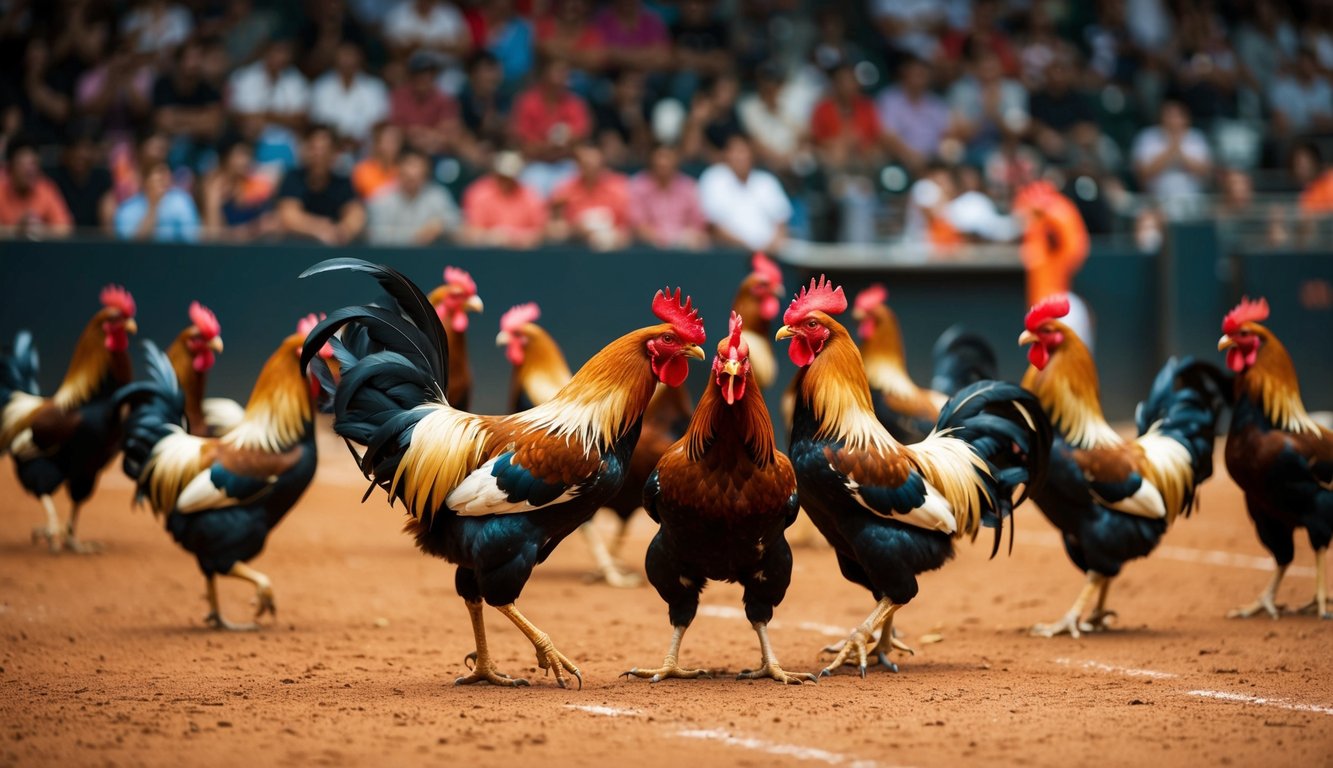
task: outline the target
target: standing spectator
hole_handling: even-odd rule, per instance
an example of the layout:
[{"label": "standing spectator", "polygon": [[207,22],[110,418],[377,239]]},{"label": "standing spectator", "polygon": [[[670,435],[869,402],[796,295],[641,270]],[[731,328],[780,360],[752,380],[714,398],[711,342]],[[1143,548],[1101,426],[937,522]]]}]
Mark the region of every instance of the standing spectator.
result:
[{"label": "standing spectator", "polygon": [[651,130],[645,110],[644,85],[644,76],[641,72],[626,69],[619,72],[614,78],[611,101],[594,107],[595,138],[610,165],[620,167],[642,163],[651,142]]},{"label": "standing spectator", "polygon": [[198,43],[190,40],[178,49],[174,66],[157,80],[153,90],[154,126],[171,137],[169,161],[173,167],[185,166],[197,170],[206,157],[211,157],[211,150],[222,129],[224,118],[220,93],[204,79],[203,47]]},{"label": "standing spectator", "polygon": [[953,132],[968,145],[970,158],[979,162],[1006,137],[1020,135],[1028,129],[1028,99],[1026,90],[1018,81],[1005,77],[1001,61],[992,51],[974,46],[972,50],[970,73],[955,83],[950,90],[949,99],[953,115]]},{"label": "standing spectator", "polygon": [[488,52],[483,51],[474,55],[469,63],[467,83],[459,95],[460,109],[464,130],[461,137],[463,142],[462,150],[466,158],[476,167],[489,167],[492,152],[505,145],[509,134],[508,125],[509,102],[501,90],[502,74],[498,60]]},{"label": "standing spectator", "polygon": [[305,128],[309,101],[309,88],[306,80],[293,65],[293,46],[289,40],[276,39],[269,42],[261,59],[232,73],[228,85],[228,105],[242,132],[256,142],[256,153],[262,162],[272,158],[290,162],[295,156],[298,136]]},{"label": "standing spectator", "polygon": [[13,140],[7,148],[7,171],[0,179],[0,232],[10,235],[65,237],[72,231],[72,217],[56,185],[42,174],[35,146],[23,140]]},{"label": "standing spectator", "polygon": [[930,90],[931,72],[925,61],[912,55],[901,60],[897,84],[880,92],[876,102],[877,113],[884,128],[901,142],[896,152],[905,165],[919,173],[928,161],[938,156],[941,144],[948,134],[951,120],[949,109],[944,100]]},{"label": "standing spectator", "polygon": [[1179,211],[1178,199],[1196,196],[1202,192],[1212,169],[1211,151],[1203,134],[1190,126],[1190,117],[1183,104],[1174,100],[1166,100],[1161,105],[1158,125],[1146,128],[1136,137],[1131,152],[1134,169],[1142,187],[1167,206],[1169,215]]},{"label": "standing spectator", "polygon": [[1272,131],[1279,137],[1289,137],[1315,133],[1325,134],[1333,133],[1333,92],[1328,77],[1320,71],[1314,52],[1308,49],[1302,49],[1291,72],[1279,78],[1271,90],[1271,103],[1273,112]]},{"label": "standing spectator", "polygon": [[362,50],[355,42],[345,41],[338,45],[334,59],[334,69],[316,80],[311,93],[310,117],[313,121],[331,126],[348,145],[358,146],[368,138],[371,127],[385,119],[389,111],[388,93],[382,80],[363,71],[364,57]]},{"label": "standing spectator", "polygon": [[883,160],[882,130],[873,103],[862,91],[850,64],[841,64],[832,72],[830,91],[816,106],[811,118],[810,135],[822,162],[832,170],[843,170],[853,166],[875,165]]},{"label": "standing spectator", "polygon": [[149,240],[160,242],[195,242],[199,238],[200,218],[194,201],[189,194],[173,186],[170,168],[165,162],[157,162],[143,169],[141,191],[123,202],[117,210],[114,219],[116,235],[122,239]]},{"label": "standing spectator", "polygon": [[689,103],[699,83],[724,75],[731,67],[730,36],[728,27],[715,15],[714,0],[682,0],[679,18],[670,28],[673,45],[675,74],[669,94],[682,103]]},{"label": "standing spectator", "polygon": [[724,149],[722,161],[708,168],[699,179],[700,205],[716,239],[722,244],[767,252],[778,251],[785,239],[787,224],[793,214],[790,202],[777,179],[771,173],[753,168],[753,154],[747,139],[738,133],[729,139]]},{"label": "standing spectator", "polygon": [[756,73],[756,91],[741,97],[737,107],[737,114],[743,129],[753,142],[753,148],[760,164],[778,172],[789,172],[801,154],[807,133],[807,124],[794,114],[789,99],[784,98],[784,76],[780,65],[775,62],[767,62],[759,67]]},{"label": "standing spectator", "polygon": [[471,18],[474,39],[497,59],[501,66],[505,91],[511,94],[532,70],[535,44],[534,32],[530,23],[515,13],[513,0],[486,0]]},{"label": "standing spectator", "polygon": [[556,58],[544,62],[538,82],[517,97],[511,118],[513,138],[530,163],[524,171],[524,182],[546,197],[555,186],[574,171],[570,159],[571,147],[589,137],[591,129],[590,113],[584,101],[567,87],[568,65]]},{"label": "standing spectator", "polygon": [[461,63],[472,48],[471,34],[466,20],[454,4],[440,0],[403,0],[385,15],[383,34],[398,59],[403,60],[424,49],[438,54],[441,68],[444,72],[443,85],[448,92],[455,94],[461,85]]},{"label": "standing spectator", "polygon": [[551,206],[555,214],[551,226],[552,235],[557,239],[575,239],[597,250],[611,250],[628,244],[630,234],[628,216],[629,201],[627,180],[620,174],[606,168],[602,151],[594,144],[589,142],[578,146],[574,152],[578,173],[557,187],[551,195]]},{"label": "standing spectator", "polygon": [[378,245],[425,245],[438,241],[441,237],[459,227],[460,215],[456,204],[446,189],[429,178],[429,160],[420,153],[409,151],[401,156],[395,185],[370,203],[368,209],[368,238],[370,243]]},{"label": "standing spectator", "polygon": [[458,144],[459,109],[456,101],[438,88],[435,75],[439,71],[440,61],[437,55],[429,51],[418,51],[409,60],[407,80],[395,88],[390,97],[389,121],[403,130],[408,146],[431,157],[452,152]]},{"label": "standing spectator", "polygon": [[253,147],[239,139],[221,150],[219,165],[204,180],[202,186],[203,216],[207,234],[209,238],[237,242],[246,242],[277,231],[277,220],[273,210],[274,196],[277,184],[276,169],[255,167]]},{"label": "standing spectator", "polygon": [[463,240],[471,244],[515,248],[531,248],[540,244],[548,223],[547,207],[538,193],[519,182],[519,177],[523,170],[523,159],[514,151],[502,151],[495,156],[494,172],[475,181],[463,195],[463,208],[465,225],[462,232]]},{"label": "standing spectator", "polygon": [[112,223],[116,207],[116,201],[112,189],[111,174],[100,156],[100,151],[91,131],[78,131],[62,150],[60,165],[51,173],[51,179],[57,186],[70,212],[75,226],[88,231],[108,230]]},{"label": "standing spectator", "polygon": [[354,167],[351,180],[355,191],[362,200],[368,201],[392,187],[396,180],[399,161],[403,151],[403,133],[399,127],[391,123],[380,123],[373,129],[371,147],[369,155]]},{"label": "standing spectator", "polygon": [[661,18],[640,0],[611,0],[594,17],[594,24],[606,49],[606,62],[609,67],[638,69],[647,72],[656,72],[665,69],[671,57],[670,36],[667,28]]},{"label": "standing spectator", "polygon": [[708,246],[707,225],[700,207],[697,185],[693,179],[679,170],[679,155],[673,146],[662,144],[652,151],[648,168],[635,175],[629,182],[628,220],[637,239],[659,248],[678,248],[699,249]]},{"label": "standing spectator", "polygon": [[121,22],[121,32],[134,42],[136,49],[139,53],[160,55],[164,58],[187,40],[194,28],[193,17],[186,8],[163,0],[142,0],[135,9],[129,12]]},{"label": "standing spectator", "polygon": [[355,195],[348,179],[334,170],[334,138],[330,129],[317,125],[308,131],[305,139],[302,166],[287,172],[278,190],[277,214],[282,230],[291,235],[314,239],[329,245],[342,245],[354,240],[365,226],[365,209]]}]

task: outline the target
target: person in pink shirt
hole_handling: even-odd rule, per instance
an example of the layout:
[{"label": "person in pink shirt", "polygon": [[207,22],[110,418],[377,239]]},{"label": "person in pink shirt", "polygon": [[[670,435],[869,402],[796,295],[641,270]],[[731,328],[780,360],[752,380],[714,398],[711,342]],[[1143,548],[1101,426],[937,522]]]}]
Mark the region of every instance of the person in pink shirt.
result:
[{"label": "person in pink shirt", "polygon": [[591,115],[585,102],[566,85],[570,72],[568,62],[550,57],[543,62],[540,76],[536,83],[518,96],[511,112],[511,132],[515,143],[529,162],[523,181],[536,189],[545,197],[561,182],[575,171],[570,159],[572,147],[588,137],[591,131]]},{"label": "person in pink shirt", "polygon": [[594,143],[580,144],[574,153],[579,173],[557,187],[550,198],[555,215],[551,230],[552,237],[559,239],[573,239],[587,244],[597,250],[609,250],[626,246],[630,239],[628,216],[629,200],[627,180],[623,175],[606,168],[602,152]]},{"label": "person in pink shirt", "polygon": [[611,67],[635,69],[647,71],[659,71],[665,69],[670,62],[672,53],[670,34],[667,26],[657,14],[645,6],[642,0],[612,0],[596,14],[592,23],[599,34],[606,51],[606,64]]},{"label": "person in pink shirt", "polygon": [[660,145],[653,150],[647,169],[635,175],[629,183],[628,219],[634,234],[638,239],[660,248],[677,248],[700,249],[708,246],[707,224],[700,206],[696,182],[687,175],[679,171],[679,158],[677,150],[669,145]]},{"label": "person in pink shirt", "polygon": [[390,100],[389,122],[403,130],[409,146],[429,156],[444,154],[456,148],[460,134],[460,110],[457,101],[437,87],[436,80],[441,64],[437,55],[429,51],[419,51],[409,59],[407,80],[391,91]]},{"label": "person in pink shirt", "polygon": [[464,225],[459,237],[468,244],[515,248],[531,248],[540,244],[547,226],[548,218],[546,205],[537,193],[519,182],[518,178],[523,169],[523,159],[515,152],[505,151],[496,155],[493,173],[475,181],[463,194]]}]

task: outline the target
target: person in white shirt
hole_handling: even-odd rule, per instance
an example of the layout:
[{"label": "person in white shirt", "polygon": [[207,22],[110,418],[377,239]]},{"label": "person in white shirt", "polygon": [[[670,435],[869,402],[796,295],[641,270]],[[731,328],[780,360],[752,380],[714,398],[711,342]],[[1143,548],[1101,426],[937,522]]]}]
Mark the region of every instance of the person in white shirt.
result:
[{"label": "person in white shirt", "polygon": [[1180,101],[1166,100],[1161,104],[1159,125],[1146,128],[1136,137],[1131,152],[1134,169],[1143,188],[1154,195],[1166,208],[1169,216],[1190,198],[1203,192],[1212,168],[1211,150],[1203,134],[1190,126],[1190,118],[1185,106]]},{"label": "person in white shirt", "polygon": [[366,140],[372,127],[386,118],[389,110],[388,92],[382,80],[362,71],[363,53],[356,43],[344,40],[338,47],[335,57],[334,69],[320,77],[315,83],[311,93],[310,115],[314,121],[331,126],[341,138],[358,144]]},{"label": "person in white shirt", "polygon": [[121,24],[121,31],[135,41],[135,49],[141,53],[152,54],[167,53],[184,43],[190,37],[194,24],[190,11],[179,5],[169,3],[164,0],[149,0],[127,14]]},{"label": "person in white shirt", "polygon": [[441,88],[454,95],[461,89],[463,80],[461,62],[469,54],[472,44],[470,30],[463,15],[453,3],[436,0],[402,0],[384,18],[383,35],[397,57],[404,58],[421,47],[432,50],[442,55]]},{"label": "person in white shirt", "polygon": [[701,208],[718,242],[754,250],[772,252],[778,249],[785,240],[788,222],[792,215],[792,207],[779,181],[771,173],[753,168],[753,153],[747,138],[737,133],[728,139],[723,155],[723,161],[708,168],[701,176],[698,184]]},{"label": "person in white shirt", "polygon": [[243,118],[258,116],[267,124],[276,124],[297,132],[303,128],[309,103],[309,90],[306,80],[292,64],[294,52],[291,41],[278,39],[270,41],[261,59],[234,72],[228,82],[228,105],[231,112]]},{"label": "person in white shirt", "polygon": [[790,108],[791,101],[784,89],[784,76],[777,64],[767,63],[759,68],[756,74],[757,87],[756,92],[742,97],[738,103],[737,110],[741,125],[754,142],[754,149],[762,164],[781,171],[789,170],[798,157],[805,155],[804,149],[808,112],[804,119]]}]

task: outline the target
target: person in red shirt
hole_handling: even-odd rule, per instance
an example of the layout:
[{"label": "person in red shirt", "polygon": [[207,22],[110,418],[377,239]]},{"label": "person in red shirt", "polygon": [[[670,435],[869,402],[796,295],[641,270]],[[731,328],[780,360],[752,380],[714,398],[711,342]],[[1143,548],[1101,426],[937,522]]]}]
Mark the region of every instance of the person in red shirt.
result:
[{"label": "person in red shirt", "polygon": [[863,93],[850,64],[843,63],[832,72],[830,92],[816,106],[812,115],[810,132],[812,140],[822,160],[827,166],[838,169],[877,163],[883,159],[884,134],[872,100]]},{"label": "person in red shirt", "polygon": [[464,226],[460,235],[462,241],[469,244],[516,248],[531,248],[540,244],[546,230],[548,218],[546,205],[537,193],[517,180],[523,169],[523,159],[516,153],[509,150],[496,154],[493,173],[477,180],[463,194]]},{"label": "person in red shirt", "polygon": [[460,111],[457,101],[439,89],[436,82],[442,63],[437,54],[423,49],[412,55],[408,64],[409,75],[406,80],[391,92],[389,122],[399,127],[403,132],[410,147],[429,156],[444,154],[457,150],[460,134]]},{"label": "person in red shirt", "polygon": [[570,73],[568,62],[557,58],[544,59],[538,81],[517,97],[511,113],[511,132],[515,143],[530,163],[525,172],[524,181],[546,196],[575,170],[570,160],[572,147],[587,138],[591,131],[591,119],[588,107],[566,84]]},{"label": "person in red shirt", "polygon": [[555,213],[551,236],[559,239],[572,238],[586,243],[596,250],[609,250],[625,246],[630,241],[628,181],[623,175],[606,168],[602,151],[593,143],[583,143],[574,151],[579,173],[557,187],[551,197],[551,206]]},{"label": "person in red shirt", "polygon": [[42,173],[35,148],[27,142],[13,141],[8,148],[6,173],[0,180],[0,233],[65,237],[72,232],[72,217],[57,187]]}]

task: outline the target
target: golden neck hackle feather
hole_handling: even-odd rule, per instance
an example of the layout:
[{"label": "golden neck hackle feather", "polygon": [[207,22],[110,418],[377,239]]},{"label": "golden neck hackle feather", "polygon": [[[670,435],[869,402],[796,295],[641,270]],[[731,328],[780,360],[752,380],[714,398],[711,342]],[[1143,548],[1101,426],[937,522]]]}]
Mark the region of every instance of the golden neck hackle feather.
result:
[{"label": "golden neck hackle feather", "polygon": [[1242,393],[1261,406],[1266,417],[1279,429],[1296,434],[1318,434],[1323,430],[1309,415],[1303,404],[1295,368],[1289,353],[1272,332],[1257,323],[1248,323],[1245,327],[1255,333],[1261,340],[1255,363],[1237,377]]},{"label": "golden neck hackle feather", "polygon": [[309,383],[300,370],[299,353],[304,337],[298,334],[290,337],[273,353],[259,374],[246,406],[244,419],[221,440],[234,448],[277,452],[285,451],[306,437],[312,426],[313,410]]},{"label": "golden neck hackle feather", "polygon": [[1059,321],[1048,321],[1064,336],[1061,344],[1052,351],[1050,360],[1043,370],[1030,366],[1021,385],[1036,395],[1055,427],[1070,445],[1084,449],[1120,446],[1124,442],[1106,421],[1100,404],[1098,374],[1090,352],[1073,331]]}]

